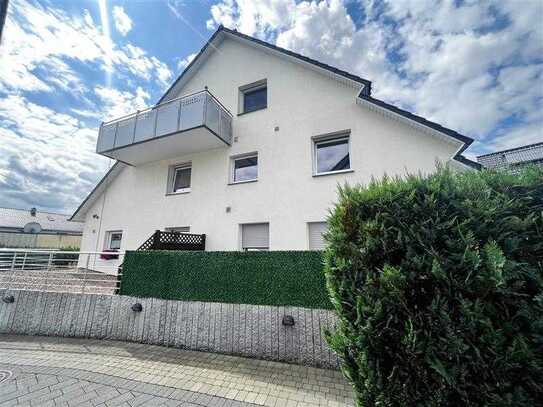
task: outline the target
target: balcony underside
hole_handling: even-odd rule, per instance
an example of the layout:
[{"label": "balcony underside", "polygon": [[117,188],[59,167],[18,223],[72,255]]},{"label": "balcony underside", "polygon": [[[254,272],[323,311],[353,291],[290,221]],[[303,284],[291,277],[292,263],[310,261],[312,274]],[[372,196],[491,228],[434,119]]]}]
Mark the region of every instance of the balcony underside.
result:
[{"label": "balcony underside", "polygon": [[97,153],[135,166],[151,162],[172,158],[183,155],[223,147],[230,145],[232,137],[232,115],[207,89],[196,93],[168,101],[150,108],[120,118],[101,125],[96,149]]},{"label": "balcony underside", "polygon": [[101,154],[128,164],[136,166],[155,161],[169,159],[192,153],[205,151],[230,146],[204,125],[198,127],[173,133],[109,150],[101,152]]}]

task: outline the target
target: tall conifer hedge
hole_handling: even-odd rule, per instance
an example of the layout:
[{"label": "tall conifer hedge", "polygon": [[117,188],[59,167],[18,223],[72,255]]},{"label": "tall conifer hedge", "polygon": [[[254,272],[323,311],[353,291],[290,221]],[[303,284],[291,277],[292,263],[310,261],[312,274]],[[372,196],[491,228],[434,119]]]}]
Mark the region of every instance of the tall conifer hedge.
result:
[{"label": "tall conifer hedge", "polygon": [[328,334],[328,341],[341,358],[343,373],[353,383],[359,406],[536,406],[543,402],[543,169],[532,167],[515,174],[503,172],[476,172],[457,174],[442,168],[429,177],[413,176],[374,182],[366,188],[356,187],[341,187],[339,201],[330,218],[329,245],[326,255],[326,277],[333,304],[341,319],[336,331]]}]

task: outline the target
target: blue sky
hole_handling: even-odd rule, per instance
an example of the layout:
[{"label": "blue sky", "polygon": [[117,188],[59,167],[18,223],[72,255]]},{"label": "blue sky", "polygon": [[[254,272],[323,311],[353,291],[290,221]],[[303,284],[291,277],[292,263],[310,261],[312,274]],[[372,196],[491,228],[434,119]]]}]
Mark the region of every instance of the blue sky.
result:
[{"label": "blue sky", "polygon": [[11,0],[0,52],[0,206],[28,208],[32,206],[51,211],[72,212],[108,169],[112,162],[93,153],[100,122],[155,103],[221,23],[227,26],[347,70],[373,81],[374,95],[456,130],[477,140],[467,152],[469,156],[543,140],[543,2],[539,0],[484,1],[382,0],[359,1],[353,0],[296,1],[292,0],[67,0]]}]

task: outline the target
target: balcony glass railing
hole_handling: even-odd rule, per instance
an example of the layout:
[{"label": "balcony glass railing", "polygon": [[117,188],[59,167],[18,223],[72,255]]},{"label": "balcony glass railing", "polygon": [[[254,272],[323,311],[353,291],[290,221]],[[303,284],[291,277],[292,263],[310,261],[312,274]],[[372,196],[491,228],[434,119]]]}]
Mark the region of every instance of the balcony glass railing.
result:
[{"label": "balcony glass railing", "polygon": [[227,144],[231,145],[232,133],[232,115],[207,89],[193,94],[168,101],[147,109],[102,124],[100,128],[96,151],[102,153],[139,143],[204,126]]}]

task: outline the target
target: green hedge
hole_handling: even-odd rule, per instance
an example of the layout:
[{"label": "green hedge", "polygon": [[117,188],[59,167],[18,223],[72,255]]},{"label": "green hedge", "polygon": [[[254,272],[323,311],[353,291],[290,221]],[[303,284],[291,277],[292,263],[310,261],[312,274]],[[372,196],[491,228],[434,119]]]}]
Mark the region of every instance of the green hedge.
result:
[{"label": "green hedge", "polygon": [[342,369],[355,388],[358,406],[540,406],[543,399],[543,169],[526,168],[518,174],[485,171],[459,174],[443,169],[426,178],[416,176],[374,182],[367,187],[344,187],[329,222],[326,274],[328,287],[340,319],[338,330],[327,338],[342,360]]},{"label": "green hedge", "polygon": [[121,294],[142,297],[152,297],[166,299],[252,304],[261,305],[286,305],[316,308],[332,308],[326,289],[323,268],[323,256],[321,252],[305,251],[235,252],[206,252],[143,251],[139,252],[128,252],[124,261],[121,288]]}]

